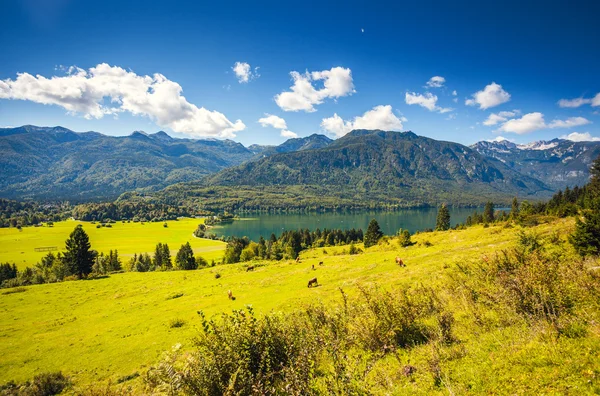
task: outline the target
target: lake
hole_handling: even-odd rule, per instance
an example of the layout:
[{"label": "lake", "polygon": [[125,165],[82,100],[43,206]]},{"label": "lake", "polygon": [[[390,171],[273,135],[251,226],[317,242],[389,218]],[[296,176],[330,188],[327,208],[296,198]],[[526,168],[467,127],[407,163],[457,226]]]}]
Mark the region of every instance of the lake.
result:
[{"label": "lake", "polygon": [[[412,233],[416,231],[435,227],[437,212],[436,208],[428,209],[409,209],[392,212],[328,213],[290,214],[263,214],[243,216],[231,223],[215,226],[209,231],[219,236],[234,236],[239,237],[246,236],[257,242],[261,235],[266,239],[273,233],[278,237],[283,230],[304,229],[314,230],[318,228],[339,229],[361,228],[365,231],[371,219],[375,218],[386,235],[394,235],[400,228],[407,229]],[[451,224],[463,223],[469,215],[476,211],[482,212],[482,208],[450,208]]]}]

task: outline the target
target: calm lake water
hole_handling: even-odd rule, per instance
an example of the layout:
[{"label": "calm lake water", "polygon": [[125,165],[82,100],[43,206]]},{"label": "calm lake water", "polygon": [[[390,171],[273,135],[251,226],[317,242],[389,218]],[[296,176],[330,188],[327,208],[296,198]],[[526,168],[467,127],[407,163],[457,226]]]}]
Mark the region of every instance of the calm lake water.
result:
[{"label": "calm lake water", "polygon": [[[361,228],[365,231],[370,220],[375,218],[386,235],[394,235],[400,228],[407,229],[412,233],[429,228],[434,228],[436,223],[437,209],[410,209],[393,212],[330,213],[294,214],[262,214],[244,217],[231,223],[213,227],[210,231],[220,236],[232,236],[241,237],[245,236],[257,242],[261,235],[266,239],[273,233],[278,237],[283,230],[301,229],[299,228],[314,230],[318,228],[322,229],[326,228],[331,229],[338,228],[342,229]],[[469,215],[473,213],[476,209],[472,208],[450,208],[451,221],[452,225],[464,222]]]}]

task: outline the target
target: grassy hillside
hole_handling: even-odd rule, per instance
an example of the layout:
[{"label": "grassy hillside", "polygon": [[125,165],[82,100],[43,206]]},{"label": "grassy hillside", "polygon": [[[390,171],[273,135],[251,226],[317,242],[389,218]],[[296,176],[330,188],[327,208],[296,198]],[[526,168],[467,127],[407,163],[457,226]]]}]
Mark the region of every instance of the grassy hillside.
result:
[{"label": "grassy hillside", "polygon": [[48,252],[36,252],[34,248],[45,247],[57,247],[59,252],[64,250],[65,242],[77,224],[82,224],[84,229],[88,233],[93,250],[106,253],[110,250],[117,249],[124,262],[136,253],[153,253],[157,242],[166,243],[170,246],[173,258],[181,245],[189,241],[195,253],[200,255],[208,260],[220,258],[225,247],[223,242],[196,238],[191,234],[204,219],[181,219],[177,221],[166,221],[168,227],[164,227],[163,222],[147,223],[128,223],[116,222],[110,227],[96,228],[96,224],[88,222],[70,221],[55,222],[53,227],[24,227],[21,232],[15,228],[0,228],[0,262],[16,263],[19,268],[35,265]]},{"label": "grassy hillside", "polygon": [[[0,382],[25,380],[37,373],[60,370],[71,376],[77,387],[110,379],[114,382],[125,376],[140,373],[159,360],[162,353],[180,342],[184,351],[192,348],[191,337],[198,333],[201,324],[197,312],[202,310],[209,318],[250,304],[259,315],[275,311],[293,312],[306,304],[321,302],[331,307],[341,301],[340,287],[349,295],[350,301],[358,295],[358,286],[378,285],[385,289],[422,285],[436,289],[455,317],[454,333],[458,341],[450,345],[424,344],[384,356],[366,371],[372,392],[386,394],[469,392],[480,393],[590,393],[600,391],[600,326],[592,320],[586,334],[575,338],[555,337],[544,325],[534,325],[511,316],[510,320],[495,311],[483,311],[483,317],[476,318],[466,302],[453,293],[452,287],[458,274],[458,266],[475,266],[494,252],[514,244],[517,228],[475,226],[466,230],[420,234],[412,238],[418,244],[402,249],[394,238],[357,255],[346,255],[348,247],[322,248],[302,252],[300,265],[293,262],[257,262],[255,272],[246,272],[244,265],[238,264],[185,272],[129,273],[113,275],[103,279],[31,286],[0,297]],[[567,219],[539,226],[532,230],[548,240],[567,257],[572,253],[565,239],[573,227],[573,220]],[[434,385],[431,375],[436,363],[440,366],[439,376],[444,384]],[[410,378],[401,373],[407,363],[418,369]],[[307,280],[317,276],[321,287],[307,289]],[[121,385],[141,389],[142,381],[138,378]],[[408,266],[400,269],[393,261],[399,254]],[[227,290],[232,290],[236,301],[227,299]]]}]

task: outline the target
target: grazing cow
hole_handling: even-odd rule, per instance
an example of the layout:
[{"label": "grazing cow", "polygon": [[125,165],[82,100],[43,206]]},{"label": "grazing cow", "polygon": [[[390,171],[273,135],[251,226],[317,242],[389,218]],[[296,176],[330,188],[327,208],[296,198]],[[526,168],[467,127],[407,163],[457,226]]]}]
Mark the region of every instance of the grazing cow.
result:
[{"label": "grazing cow", "polygon": [[248,266],[247,268],[247,272],[252,271],[255,269],[255,266]]},{"label": "grazing cow", "polygon": [[397,264],[402,267],[406,267],[406,265],[400,257],[396,257],[395,260],[396,264]]},{"label": "grazing cow", "polygon": [[228,293],[228,298],[231,300],[235,299],[234,298],[234,297],[231,290],[228,290],[227,295]]},{"label": "grazing cow", "polygon": [[313,286],[318,286],[318,282],[316,277],[308,281],[308,286],[309,288]]},{"label": "grazing cow", "polygon": [[296,263],[300,263],[300,258],[299,255],[296,259]]},{"label": "grazing cow", "polygon": [[320,261],[319,264],[321,267],[323,265],[323,261]]},{"label": "grazing cow", "polygon": [[315,267],[313,263],[312,266],[312,270],[315,270]]}]

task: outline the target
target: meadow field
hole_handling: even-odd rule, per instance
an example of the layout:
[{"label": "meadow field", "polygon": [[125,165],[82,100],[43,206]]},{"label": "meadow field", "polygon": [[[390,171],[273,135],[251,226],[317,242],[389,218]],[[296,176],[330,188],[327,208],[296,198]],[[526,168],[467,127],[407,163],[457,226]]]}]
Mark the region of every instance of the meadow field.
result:
[{"label": "meadow field", "polygon": [[176,221],[166,221],[168,227],[164,227],[164,222],[148,222],[144,223],[134,222],[117,222],[108,227],[96,228],[97,224],[86,222],[71,220],[56,222],[53,227],[23,227],[20,232],[17,228],[0,228],[0,262],[16,263],[19,269],[29,266],[33,266],[49,252],[45,251],[39,252],[34,249],[45,247],[56,247],[55,253],[64,250],[65,242],[69,235],[78,224],[82,224],[84,229],[89,236],[92,247],[95,251],[107,253],[111,250],[117,250],[124,264],[134,253],[153,253],[157,243],[168,243],[173,258],[181,245],[189,241],[195,253],[210,261],[220,259],[225,248],[225,243],[206,239],[200,239],[193,236],[193,232],[204,219],[184,218]]},{"label": "meadow field", "polygon": [[[245,264],[224,265],[192,271],[182,271],[114,274],[100,279],[30,286],[13,290],[4,289],[0,298],[0,384],[13,380],[18,382],[26,380],[38,373],[60,370],[71,377],[76,386],[109,381],[135,390],[142,386],[145,371],[178,343],[184,351],[192,348],[192,341],[201,324],[197,311],[203,311],[207,317],[217,319],[220,314],[251,306],[258,315],[274,312],[293,312],[309,303],[338,304],[341,299],[340,287],[351,298],[357,296],[359,287],[375,285],[384,289],[421,285],[436,288],[454,312],[457,343],[434,351],[430,345],[418,346],[382,360],[374,373],[373,392],[388,393],[391,386],[398,394],[413,393],[420,394],[458,392],[511,393],[592,393],[597,389],[600,376],[600,328],[597,323],[592,325],[588,336],[581,338],[548,338],[545,331],[532,331],[528,325],[518,321],[483,328],[475,326],[472,315],[448,290],[458,265],[474,265],[495,252],[514,244],[517,229],[498,226],[475,226],[464,230],[424,233],[413,236],[414,246],[400,248],[396,239],[386,240],[358,255],[347,255],[348,246],[319,248],[302,252],[300,263],[289,261],[255,261],[256,269],[247,273]],[[563,219],[531,229],[543,238],[556,237],[567,250],[566,236],[574,227],[573,219]],[[430,374],[422,367],[430,367],[432,353],[444,362],[445,385],[440,388],[432,387]],[[400,374],[402,366],[409,363],[420,369],[410,380]],[[307,289],[307,280],[318,277],[319,287]],[[393,260],[399,254],[407,267],[398,267]],[[155,228],[148,224],[138,229],[162,231],[162,224]],[[93,245],[98,235],[88,226]],[[237,298],[233,301],[227,298],[228,289]],[[486,318],[491,323],[499,323],[498,318]],[[130,245],[135,252],[141,247]],[[493,381],[488,378],[495,372]]]}]

